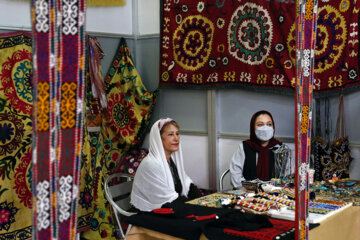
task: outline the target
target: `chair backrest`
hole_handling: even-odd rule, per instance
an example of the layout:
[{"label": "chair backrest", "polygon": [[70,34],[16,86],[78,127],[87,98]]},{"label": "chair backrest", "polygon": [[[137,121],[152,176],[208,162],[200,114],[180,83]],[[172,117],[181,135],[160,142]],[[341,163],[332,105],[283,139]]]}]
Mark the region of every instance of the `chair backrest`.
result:
[{"label": "chair backrest", "polygon": [[130,202],[130,196],[132,188],[133,180],[134,177],[132,175],[124,173],[115,173],[108,177],[105,182],[105,194],[107,199],[113,207],[114,211],[126,216],[130,216],[136,213],[128,212],[131,207]]},{"label": "chair backrest", "polygon": [[[224,190],[224,185],[225,179],[227,179],[230,175],[229,172],[230,174],[230,169],[226,169],[222,174],[220,177],[219,182],[219,190],[222,191]],[[225,186],[229,187],[228,184]],[[230,183],[230,179],[228,182]],[[225,176],[229,175],[228,177]]]}]

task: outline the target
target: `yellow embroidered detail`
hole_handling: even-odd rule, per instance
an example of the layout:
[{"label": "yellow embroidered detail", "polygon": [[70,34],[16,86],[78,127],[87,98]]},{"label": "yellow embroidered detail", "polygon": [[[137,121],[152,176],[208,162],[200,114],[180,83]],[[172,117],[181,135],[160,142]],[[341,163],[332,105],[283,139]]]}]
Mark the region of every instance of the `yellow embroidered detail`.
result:
[{"label": "yellow embroidered detail", "polygon": [[313,1],[306,1],[305,20],[312,20],[313,18],[313,9],[314,5]]},{"label": "yellow embroidered detail", "polygon": [[194,83],[201,84],[203,82],[202,75],[203,74],[196,74],[192,75],[192,82]]},{"label": "yellow embroidered detail", "polygon": [[303,220],[301,220],[300,235],[300,239],[305,240],[306,239],[305,234],[306,236],[305,231],[306,233],[305,228],[305,221]]},{"label": "yellow embroidered detail", "polygon": [[162,81],[166,82],[167,81],[169,80],[169,73],[167,72],[163,72],[162,77]]},{"label": "yellow embroidered detail", "polygon": [[342,0],[339,6],[339,10],[342,12],[346,12],[349,8],[350,7],[350,3],[349,0]]},{"label": "yellow embroidered detail", "polygon": [[84,70],[84,67],[85,63],[84,65],[85,61],[85,57],[83,54],[80,58],[80,61],[79,66],[81,70]]},{"label": "yellow embroidered detail", "polygon": [[268,68],[273,68],[274,66],[274,62],[275,62],[273,58],[268,58],[265,62],[265,66]]},{"label": "yellow embroidered detail", "polygon": [[257,83],[260,84],[266,84],[267,79],[267,75],[265,74],[258,74],[257,79]]},{"label": "yellow embroidered detail", "polygon": [[165,33],[169,33],[170,31],[169,32],[170,24],[170,18],[166,17],[164,17],[163,24],[163,32]]},{"label": "yellow embroidered detail", "polygon": [[69,128],[73,128],[75,125],[76,121],[75,117],[76,105],[76,90],[77,88],[76,83],[71,82],[73,83],[66,83],[62,84],[61,89],[62,93],[61,104],[60,111],[61,109],[61,128],[64,129]]},{"label": "yellow embroidered detail", "polygon": [[173,47],[173,53],[176,63],[184,69],[193,71],[197,70],[205,65],[208,61],[212,48],[213,37],[214,31],[214,26],[211,20],[203,16],[199,15],[192,15],[185,18],[174,32],[172,41]]},{"label": "yellow embroidered detail", "polygon": [[307,134],[308,132],[309,113],[309,106],[303,106],[302,109],[301,127],[301,134]]},{"label": "yellow embroidered detail", "polygon": [[343,85],[342,77],[340,74],[337,78],[337,76],[331,77],[333,76],[329,77],[328,86],[328,87],[332,88],[333,87],[339,87]]},{"label": "yellow embroidered detail", "polygon": [[235,71],[228,71],[230,72],[225,72],[224,75],[224,81],[229,82],[235,82]]},{"label": "yellow embroidered detail", "polygon": [[49,128],[49,111],[50,107],[49,94],[49,83],[45,82],[39,82],[38,85],[38,93],[37,116],[37,127],[39,132],[42,131],[47,131]]}]

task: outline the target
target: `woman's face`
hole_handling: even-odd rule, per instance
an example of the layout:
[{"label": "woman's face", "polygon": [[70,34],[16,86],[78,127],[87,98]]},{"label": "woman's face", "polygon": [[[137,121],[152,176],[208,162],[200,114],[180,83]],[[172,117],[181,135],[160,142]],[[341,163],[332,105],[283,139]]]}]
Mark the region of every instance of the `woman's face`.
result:
[{"label": "woman's face", "polygon": [[165,153],[170,153],[178,151],[179,147],[180,138],[179,129],[175,126],[173,124],[169,124],[164,127],[164,130],[161,136],[164,149]]},{"label": "woman's face", "polygon": [[273,123],[270,116],[266,114],[262,114],[258,116],[255,121],[255,130],[259,127],[266,125],[273,128]]}]

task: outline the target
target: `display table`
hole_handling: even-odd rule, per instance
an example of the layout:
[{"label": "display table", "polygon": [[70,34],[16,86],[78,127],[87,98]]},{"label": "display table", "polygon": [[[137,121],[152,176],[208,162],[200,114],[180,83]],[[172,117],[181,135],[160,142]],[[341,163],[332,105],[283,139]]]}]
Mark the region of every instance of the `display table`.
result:
[{"label": "display table", "polygon": [[309,231],[309,240],[320,240],[324,239],[329,240],[343,239],[352,240],[360,239],[360,206],[352,206],[342,211],[333,215],[326,219],[321,222],[319,226]]},{"label": "display table", "polygon": [[[329,240],[334,239],[350,239],[348,240],[357,239],[360,235],[360,206],[348,206],[342,210],[332,215],[321,221],[321,225],[309,231],[309,239],[320,240],[325,239]],[[156,240],[161,239],[180,239],[175,237],[155,231],[142,227],[137,226],[133,226],[127,236],[127,239],[131,240],[132,239],[152,239]],[[188,203],[196,205],[201,205],[211,207],[216,207],[216,203],[222,198],[226,197],[226,194],[222,193],[215,193],[210,195],[193,200],[188,202]],[[207,239],[205,235],[201,235],[200,239]]]},{"label": "display table", "polygon": [[[351,206],[343,211],[331,216],[327,219],[321,222],[320,226],[317,227],[309,231],[309,239],[312,240],[334,240],[343,239],[352,240],[359,239],[360,233],[360,207],[356,206]],[[161,239],[172,240],[178,240],[178,238],[165,234],[141,227],[133,226],[127,236],[127,240],[157,240]],[[203,234],[200,238],[202,240],[207,239]]]}]

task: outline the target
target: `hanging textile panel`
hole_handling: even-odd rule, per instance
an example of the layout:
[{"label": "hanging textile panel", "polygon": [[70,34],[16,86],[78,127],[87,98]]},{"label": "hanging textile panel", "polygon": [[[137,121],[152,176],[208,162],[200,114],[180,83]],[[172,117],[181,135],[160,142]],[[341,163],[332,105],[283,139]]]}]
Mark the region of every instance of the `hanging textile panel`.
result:
[{"label": "hanging textile panel", "polygon": [[314,76],[315,66],[316,62],[314,57],[316,48],[317,24],[318,2],[313,0],[297,0],[296,25],[297,23],[296,32],[296,83],[295,106],[296,118],[295,127],[295,155],[296,161],[295,184],[295,200],[296,204],[295,215],[295,239],[299,239],[303,240],[308,239],[309,223],[309,167],[311,135],[312,113],[312,104]]},{"label": "hanging textile panel", "polygon": [[88,187],[94,191],[92,195],[94,207],[90,228],[81,235],[86,239],[115,239],[116,233],[114,227],[115,220],[109,202],[106,200],[104,190],[104,183],[108,176],[115,170],[119,163],[122,155],[130,150],[140,147],[148,130],[152,114],[153,109],[155,105],[158,91],[148,92],[143,84],[131,57],[129,48],[127,46],[125,39],[121,39],[118,49],[108,72],[105,78],[105,86],[108,106],[102,119],[101,133],[98,137],[91,133],[91,139],[89,147],[91,154],[96,162],[92,181]]},{"label": "hanging textile panel", "polygon": [[[160,64],[160,86],[200,87],[238,87],[293,91],[295,86],[296,68],[295,62],[296,44],[295,1],[275,1],[260,0],[244,1],[216,0],[202,1],[184,0],[180,1],[162,0],[161,5],[162,14],[161,19]],[[316,50],[315,55],[315,68],[314,91],[321,93],[360,85],[358,51],[358,10],[360,6],[360,1],[341,0],[343,1],[319,1]]]},{"label": "hanging textile panel", "polygon": [[[84,127],[83,131],[84,135],[80,170],[81,172],[79,191],[78,222],[78,232],[82,232],[88,230],[91,226],[91,222],[94,211],[94,195],[95,183],[94,179],[95,173],[95,167],[98,157],[102,155],[101,147],[103,146],[100,132],[101,128],[100,128],[102,116],[100,97],[103,91],[104,83],[101,72],[101,66],[100,62],[103,55],[100,44],[96,38],[87,35],[86,68],[85,100],[84,104],[86,109],[84,117]],[[97,44],[92,45],[91,40]],[[95,98],[93,91],[97,93]],[[99,87],[94,87],[96,83]],[[95,80],[95,75],[97,75],[97,79]]]},{"label": "hanging textile panel", "polygon": [[90,7],[98,7],[115,6],[122,6],[126,5],[126,0],[87,0],[87,6]]},{"label": "hanging textile panel", "polygon": [[75,239],[77,224],[78,189],[80,173],[80,162],[82,141],[84,79],[85,40],[84,35],[85,7],[85,0],[71,1],[54,1],[32,0],[32,10],[33,34],[35,43],[34,62],[34,108],[33,137],[34,141],[33,158],[33,207],[34,211],[33,224],[33,239]]},{"label": "hanging textile panel", "polygon": [[32,173],[31,159],[32,151],[32,112],[33,108],[32,81],[32,71],[31,34],[26,32],[12,32],[10,33],[0,34],[0,183],[0,239],[31,239],[32,226],[32,195],[31,191]]}]

